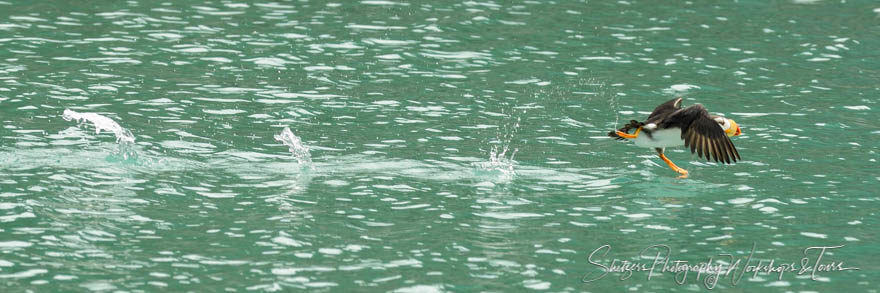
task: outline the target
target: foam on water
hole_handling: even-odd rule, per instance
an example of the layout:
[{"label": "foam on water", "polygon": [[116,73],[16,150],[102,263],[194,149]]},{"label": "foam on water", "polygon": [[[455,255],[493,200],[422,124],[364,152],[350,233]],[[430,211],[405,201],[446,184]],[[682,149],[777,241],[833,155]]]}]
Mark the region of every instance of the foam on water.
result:
[{"label": "foam on water", "polygon": [[106,130],[114,133],[117,142],[124,142],[133,143],[136,139],[129,130],[122,127],[117,123],[111,119],[96,113],[81,113],[73,111],[74,110],[65,109],[63,113],[62,118],[68,121],[75,120],[79,123],[82,123],[86,121],[91,122],[94,126],[96,130],[96,134],[100,134],[101,130]]},{"label": "foam on water", "polygon": [[280,134],[274,136],[275,139],[280,142],[289,147],[289,151],[293,154],[295,158],[300,164],[307,163],[311,163],[311,158],[309,148],[304,144],[300,138],[293,134],[291,130],[287,127],[285,127]]}]

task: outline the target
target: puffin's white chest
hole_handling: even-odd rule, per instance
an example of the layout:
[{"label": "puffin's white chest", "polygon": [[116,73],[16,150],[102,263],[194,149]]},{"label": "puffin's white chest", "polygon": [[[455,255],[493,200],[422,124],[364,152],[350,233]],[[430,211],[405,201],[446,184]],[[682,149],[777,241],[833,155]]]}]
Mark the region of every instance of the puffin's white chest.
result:
[{"label": "puffin's white chest", "polygon": [[652,132],[650,136],[646,133],[641,133],[633,140],[636,146],[648,148],[660,148],[680,146],[684,145],[684,141],[681,137],[681,132],[680,128],[671,128],[667,129],[664,129]]}]

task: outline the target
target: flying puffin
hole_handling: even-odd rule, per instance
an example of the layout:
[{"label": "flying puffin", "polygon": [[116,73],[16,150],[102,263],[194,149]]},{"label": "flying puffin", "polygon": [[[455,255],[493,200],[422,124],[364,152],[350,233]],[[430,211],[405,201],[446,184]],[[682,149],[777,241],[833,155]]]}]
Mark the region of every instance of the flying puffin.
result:
[{"label": "flying puffin", "polygon": [[[609,136],[621,140],[628,139],[633,140],[636,146],[655,149],[662,160],[675,171],[681,174],[680,178],[686,178],[689,172],[677,166],[663,154],[666,147],[684,146],[689,147],[692,153],[696,153],[708,161],[712,159],[717,162],[729,164],[741,158],[729,137],[741,135],[742,131],[734,120],[715,115],[710,115],[706,108],[699,104],[695,104],[685,108],[681,107],[682,98],[678,97],[657,106],[644,123],[632,120],[621,129],[607,133]],[[632,135],[627,132],[632,129],[636,129]]]}]

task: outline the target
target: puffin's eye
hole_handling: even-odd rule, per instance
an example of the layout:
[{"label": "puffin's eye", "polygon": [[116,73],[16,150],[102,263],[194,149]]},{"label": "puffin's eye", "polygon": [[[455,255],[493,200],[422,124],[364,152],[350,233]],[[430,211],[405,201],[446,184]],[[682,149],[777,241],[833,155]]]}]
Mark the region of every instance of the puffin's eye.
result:
[{"label": "puffin's eye", "polygon": [[731,126],[728,120],[729,119],[721,118],[720,117],[715,120],[719,123],[723,130],[728,130]]}]

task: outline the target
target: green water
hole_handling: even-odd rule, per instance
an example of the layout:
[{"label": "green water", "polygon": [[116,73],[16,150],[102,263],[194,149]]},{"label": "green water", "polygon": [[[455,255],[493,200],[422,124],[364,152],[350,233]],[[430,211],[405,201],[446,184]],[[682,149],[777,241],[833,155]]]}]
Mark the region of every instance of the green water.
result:
[{"label": "green water", "polygon": [[[745,260],[755,244],[753,262],[800,263],[806,247],[846,245],[826,252],[821,263],[844,262],[845,271],[747,275],[734,284],[724,275],[713,290],[727,292],[878,292],[878,144],[880,3],[872,1],[338,1],[233,2],[229,1],[0,1],[0,291],[239,292],[263,291],[404,292],[639,292],[708,291],[704,276],[689,275],[678,285],[674,273],[636,271],[625,281],[619,272],[587,284],[615,259],[652,264],[655,244],[669,246],[672,260],[698,262]],[[654,106],[676,96],[737,120],[745,134],[733,139],[743,160],[735,165],[706,164],[682,148],[666,150],[669,157],[691,175],[681,180],[650,150],[605,138],[606,132],[632,119],[643,119]],[[105,115],[133,134],[135,143],[117,142],[113,133],[63,119],[64,110]],[[274,138],[287,126],[305,145],[291,148]]]}]

